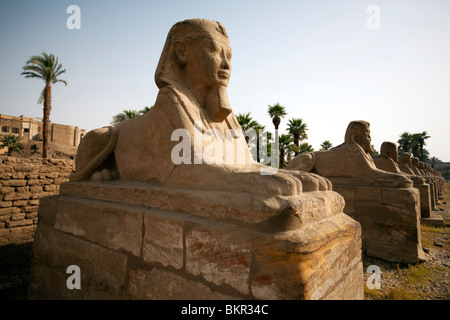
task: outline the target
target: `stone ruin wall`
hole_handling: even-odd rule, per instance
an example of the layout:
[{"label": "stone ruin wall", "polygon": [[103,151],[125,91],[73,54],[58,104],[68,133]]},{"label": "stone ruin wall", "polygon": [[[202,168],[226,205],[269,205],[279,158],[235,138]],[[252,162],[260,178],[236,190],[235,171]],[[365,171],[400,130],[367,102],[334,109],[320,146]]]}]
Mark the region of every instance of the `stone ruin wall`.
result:
[{"label": "stone ruin wall", "polygon": [[11,244],[21,244],[33,241],[34,234],[38,220],[38,212],[40,199],[46,196],[58,194],[60,184],[68,179],[69,174],[74,170],[74,161],[62,159],[26,159],[3,156],[0,159],[0,246]]}]

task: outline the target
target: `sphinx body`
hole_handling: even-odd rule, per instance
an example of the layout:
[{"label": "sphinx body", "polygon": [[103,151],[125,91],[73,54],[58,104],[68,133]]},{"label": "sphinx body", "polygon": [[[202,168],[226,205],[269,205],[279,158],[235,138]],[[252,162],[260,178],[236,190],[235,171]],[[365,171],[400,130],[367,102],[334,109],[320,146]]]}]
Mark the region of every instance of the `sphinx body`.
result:
[{"label": "sphinx body", "polygon": [[[262,194],[294,195],[306,191],[331,190],[331,183],[326,179],[317,175],[278,170],[276,174],[268,175],[261,174],[267,167],[254,161],[251,155],[240,126],[231,110],[226,91],[231,69],[231,50],[225,30],[220,23],[207,20],[194,19],[180,22],[174,25],[168,35],[155,75],[156,82],[160,90],[153,108],[142,116],[128,120],[113,126],[94,130],[88,133],[80,144],[76,160],[76,172],[70,176],[70,181],[101,181],[117,179],[150,182],[172,187],[214,190],[224,190]],[[188,139],[189,149],[178,149],[181,139]],[[174,136],[176,130],[182,130],[188,135]],[[174,156],[182,159],[181,163],[175,163]]]}]

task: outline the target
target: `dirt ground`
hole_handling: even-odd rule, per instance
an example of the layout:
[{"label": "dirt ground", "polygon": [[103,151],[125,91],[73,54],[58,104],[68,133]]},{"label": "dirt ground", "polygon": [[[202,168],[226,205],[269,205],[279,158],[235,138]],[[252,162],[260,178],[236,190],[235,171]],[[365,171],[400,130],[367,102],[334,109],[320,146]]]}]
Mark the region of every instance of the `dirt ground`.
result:
[{"label": "dirt ground", "polygon": [[[48,157],[56,159],[75,159],[77,147],[53,142],[49,142]],[[22,145],[22,152],[13,152],[13,157],[28,158],[42,158],[42,141],[21,141]]]}]

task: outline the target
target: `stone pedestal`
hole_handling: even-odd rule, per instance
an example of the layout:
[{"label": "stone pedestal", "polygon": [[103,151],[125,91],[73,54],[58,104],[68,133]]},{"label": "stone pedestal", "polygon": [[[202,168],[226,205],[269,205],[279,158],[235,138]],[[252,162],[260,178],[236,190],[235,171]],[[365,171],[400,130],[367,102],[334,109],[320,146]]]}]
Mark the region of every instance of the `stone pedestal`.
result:
[{"label": "stone pedestal", "polygon": [[414,184],[414,188],[415,187],[419,190],[420,198],[420,206],[421,218],[429,218],[432,210],[432,204],[431,206],[432,200],[432,194],[430,191],[430,185],[428,184]]},{"label": "stone pedestal", "polygon": [[[361,225],[343,212],[344,202],[342,197],[334,192],[308,192],[300,196],[265,198],[251,194],[171,189],[149,184],[116,181],[99,183],[85,182],[66,182],[61,185],[61,195],[42,198],[39,214],[39,221],[34,242],[29,294],[29,299],[340,299],[363,299],[363,274],[361,258]],[[69,290],[66,284],[68,277],[66,270],[69,265],[79,266],[81,275],[81,288]]]},{"label": "stone pedestal", "polygon": [[344,197],[346,203],[344,212],[359,222],[362,227],[363,252],[368,256],[379,258],[393,262],[416,263],[426,258],[421,246],[419,190],[415,188],[392,188],[372,185],[363,179],[336,179],[331,179],[333,185],[333,189]]}]

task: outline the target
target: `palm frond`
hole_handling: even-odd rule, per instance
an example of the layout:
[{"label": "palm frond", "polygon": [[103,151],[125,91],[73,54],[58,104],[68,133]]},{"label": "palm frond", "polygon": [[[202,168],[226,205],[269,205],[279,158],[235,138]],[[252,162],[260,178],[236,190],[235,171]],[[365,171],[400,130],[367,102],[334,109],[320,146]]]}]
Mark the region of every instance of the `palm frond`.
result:
[{"label": "palm frond", "polygon": [[37,103],[40,104],[42,104],[45,99],[45,87],[44,87],[41,93]]},{"label": "palm frond", "polygon": [[42,75],[34,73],[35,72],[23,72],[20,74],[25,76],[25,78],[39,78],[44,79],[44,77]]}]

